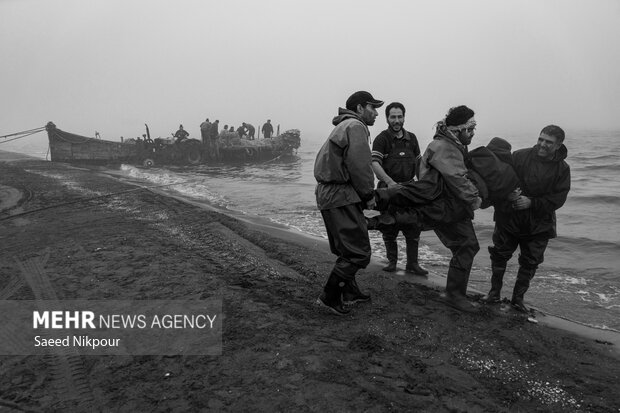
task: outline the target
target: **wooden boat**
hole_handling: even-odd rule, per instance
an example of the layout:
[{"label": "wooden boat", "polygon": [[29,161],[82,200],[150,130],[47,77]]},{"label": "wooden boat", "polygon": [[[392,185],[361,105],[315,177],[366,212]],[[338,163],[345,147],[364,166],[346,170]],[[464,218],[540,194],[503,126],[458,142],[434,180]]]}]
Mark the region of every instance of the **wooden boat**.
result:
[{"label": "wooden boat", "polygon": [[53,162],[92,164],[127,163],[147,167],[171,165],[193,165],[205,163],[230,163],[263,162],[294,157],[301,143],[299,130],[292,129],[270,139],[254,140],[241,139],[236,133],[222,133],[217,141],[219,157],[213,146],[194,139],[186,139],[180,142],[174,142],[164,139],[131,140],[127,142],[115,142],[73,134],[59,129],[50,121],[46,126],[48,136],[51,158]]}]

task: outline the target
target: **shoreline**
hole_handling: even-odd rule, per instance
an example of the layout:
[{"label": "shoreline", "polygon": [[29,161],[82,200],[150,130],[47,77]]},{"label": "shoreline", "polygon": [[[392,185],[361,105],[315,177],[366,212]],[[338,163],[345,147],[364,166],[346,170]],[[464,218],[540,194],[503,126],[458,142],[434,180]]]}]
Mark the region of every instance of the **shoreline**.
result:
[{"label": "shoreline", "polygon": [[[310,243],[312,248],[320,248],[327,254],[331,256],[327,239],[306,233],[297,229],[289,227],[283,224],[276,223],[266,218],[241,213],[212,205],[207,202],[196,201],[180,195],[172,195],[155,187],[150,187],[149,190],[163,196],[170,197],[207,210],[224,214],[241,221],[259,230],[264,231],[273,236],[304,244]],[[533,305],[529,305],[535,312],[535,318],[542,325],[552,328],[561,329],[585,338],[611,345],[618,356],[620,356],[620,332],[613,329],[596,327],[574,320],[550,314]],[[407,275],[400,267],[393,275],[413,283],[441,290],[445,287],[446,278],[433,269],[429,269],[428,278]],[[373,254],[370,265],[364,271],[380,271],[384,264]],[[485,295],[483,291],[468,287],[468,295]],[[119,178],[114,174],[102,173],[112,176],[124,182],[129,182]]]},{"label": "shoreline", "polygon": [[0,163],[0,183],[29,195],[0,214],[0,292],[4,299],[33,299],[28,284],[16,284],[26,268],[41,268],[58,299],[105,300],[198,299],[221,298],[224,304],[223,352],[220,356],[122,357],[95,356],[78,359],[88,394],[50,393],[50,386],[69,387],[70,379],[57,375],[41,358],[0,356],[5,378],[0,379],[0,392],[33,407],[56,412],[90,402],[106,410],[206,410],[237,411],[252,408],[258,411],[318,409],[322,410],[515,411],[613,411],[620,398],[613,390],[620,373],[618,342],[577,326],[539,313],[539,324],[528,323],[523,317],[500,307],[480,307],[480,314],[463,314],[446,307],[441,293],[446,281],[436,266],[428,279],[408,276],[402,271],[387,275],[376,260],[358,275],[360,286],[374,297],[371,302],[355,306],[349,315],[336,318],[313,304],[334,261],[326,240],[258,217],[225,212],[218,208],[142,188],[98,171],[37,160]]},{"label": "shoreline", "polygon": [[[196,201],[181,195],[173,195],[159,189],[159,185],[141,185],[130,180],[123,179],[121,175],[96,169],[91,171],[110,177],[127,184],[150,191],[164,197],[168,197],[209,211],[223,214],[247,224],[253,228],[267,233],[272,236],[299,243],[320,249],[326,254],[332,256],[327,240],[321,237],[305,233],[297,229],[289,227],[283,224],[276,223],[266,218],[250,215],[219,207],[214,206],[205,201]],[[612,345],[615,352],[620,356],[620,332],[613,329],[596,327],[578,321],[547,313],[536,306],[528,306],[536,311],[536,318],[542,325],[567,331],[588,339]],[[445,287],[445,276],[430,268],[428,278],[407,276],[403,269],[398,269],[393,275],[413,283],[441,290]],[[0,185],[0,214],[5,209],[9,209],[13,207],[19,202],[21,193],[17,189],[6,186]],[[14,162],[22,160],[31,160],[40,159],[17,153],[0,151],[0,162]],[[373,255],[370,264],[364,271],[381,271],[382,264],[377,257]],[[468,295],[485,295],[483,291],[468,287]],[[85,170],[91,170],[88,166]]]}]

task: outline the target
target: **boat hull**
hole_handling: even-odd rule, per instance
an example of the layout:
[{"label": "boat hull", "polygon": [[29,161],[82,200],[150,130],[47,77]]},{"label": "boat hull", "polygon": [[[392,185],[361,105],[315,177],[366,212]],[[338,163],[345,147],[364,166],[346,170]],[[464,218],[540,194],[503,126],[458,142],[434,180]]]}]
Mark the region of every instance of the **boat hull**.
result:
[{"label": "boat hull", "polygon": [[208,145],[196,140],[190,139],[180,143],[167,143],[161,139],[148,142],[144,141],[125,143],[109,141],[81,136],[60,130],[51,121],[46,127],[49,141],[51,160],[55,162],[86,164],[94,164],[127,163],[147,167],[173,165],[193,165],[207,163],[244,163],[265,162],[278,159],[287,160],[295,157],[297,149],[300,144],[299,131],[295,130],[289,131],[269,141],[264,140],[259,142],[236,139],[233,143],[228,139],[223,139],[219,147],[219,157],[214,153],[212,145]]}]

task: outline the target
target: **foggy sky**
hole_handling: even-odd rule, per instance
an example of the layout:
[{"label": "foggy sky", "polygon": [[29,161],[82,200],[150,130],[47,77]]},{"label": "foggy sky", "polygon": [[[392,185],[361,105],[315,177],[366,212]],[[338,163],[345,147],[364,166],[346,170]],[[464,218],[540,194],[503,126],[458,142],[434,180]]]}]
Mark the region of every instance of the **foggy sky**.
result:
[{"label": "foggy sky", "polygon": [[[331,119],[352,92],[362,89],[387,102],[400,100],[407,108],[405,127],[424,137],[432,135],[433,126],[451,106],[466,104],[477,112],[478,136],[507,136],[511,133],[537,133],[545,124],[556,123],[568,129],[620,129],[620,2],[613,0],[559,0],[503,1],[491,0],[373,1],[211,0],[0,0],[0,135],[38,127],[51,120],[64,130],[92,137],[97,130],[105,140],[140,136],[148,122],[152,136],[169,136],[182,123],[193,137],[199,137],[199,124],[207,117],[235,127],[246,121],[259,126],[268,118],[283,129],[298,128],[306,139],[323,140],[331,129]],[[372,135],[385,128],[385,117],[381,111]],[[47,146],[46,137],[41,133],[33,139]],[[0,144],[0,149],[11,150],[10,144]]]}]

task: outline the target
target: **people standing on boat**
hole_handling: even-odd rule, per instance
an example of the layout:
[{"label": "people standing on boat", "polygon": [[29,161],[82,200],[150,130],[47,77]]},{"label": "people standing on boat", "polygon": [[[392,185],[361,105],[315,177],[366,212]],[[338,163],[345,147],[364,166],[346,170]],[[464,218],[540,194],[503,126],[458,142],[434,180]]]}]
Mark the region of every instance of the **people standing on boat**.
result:
[{"label": "people standing on boat", "polygon": [[460,211],[454,211],[462,216],[457,221],[443,224],[433,228],[436,234],[443,245],[451,251],[452,255],[449,265],[446,284],[446,304],[461,311],[472,312],[478,311],[475,306],[467,300],[466,294],[468,282],[474,258],[479,250],[479,245],[472,222],[473,216],[473,211],[480,207],[482,202],[477,187],[467,176],[468,171],[465,162],[467,147],[471,142],[474,135],[476,124],[474,111],[466,106],[462,105],[450,109],[444,119],[438,122],[433,140],[427,147],[421,159],[419,170],[419,179],[424,180],[426,176],[439,172],[445,183],[447,194],[457,200]]},{"label": "people standing on boat", "polygon": [[208,120],[210,119],[208,117],[204,122],[200,124],[201,136],[203,145],[204,144],[208,144],[210,136],[212,123]]},{"label": "people standing on boat", "polygon": [[270,119],[269,118],[265,124],[263,124],[262,129],[261,129],[265,140],[271,138],[274,129]]},{"label": "people standing on boat", "polygon": [[248,139],[251,140],[255,140],[255,127],[251,124],[247,123],[243,123],[244,127],[247,129],[248,135]]},{"label": "people standing on boat", "polygon": [[369,125],[373,125],[378,114],[376,108],[382,106],[383,102],[374,98],[369,92],[359,91],[350,96],[346,102],[346,109],[339,108],[338,115],[332,121],[335,127],[318,153],[314,166],[314,174],[317,184],[315,192],[317,204],[323,218],[327,232],[331,252],[337,256],[336,262],[317,302],[337,315],[345,315],[350,311],[342,304],[351,304],[370,300],[370,296],[361,292],[355,278],[357,271],[366,267],[370,263],[371,247],[363,209],[372,209],[375,205],[374,190],[374,177],[371,165],[371,153],[369,145]]},{"label": "people standing on boat", "polygon": [[[380,133],[373,141],[372,152],[372,168],[379,181],[377,188],[384,188],[393,187],[412,180],[416,177],[416,171],[417,159],[420,154],[419,144],[416,135],[404,129],[405,115],[405,106],[399,102],[393,102],[387,105],[385,111],[388,128]],[[397,238],[400,231],[404,235],[406,242],[406,263],[405,272],[420,275],[427,275],[428,271],[418,265],[418,251],[421,228],[414,225],[401,225],[395,224],[383,227],[381,231],[385,247],[388,265],[382,269],[387,272],[393,272],[397,270],[398,252]]]},{"label": "people standing on boat", "polygon": [[243,124],[237,129],[237,132],[240,138],[243,138],[246,134],[245,123],[241,123]]},{"label": "people standing on boat", "polygon": [[188,138],[189,134],[188,132],[184,130],[182,123],[180,126],[179,124],[179,128],[174,135],[174,136],[176,139],[176,143],[180,143],[184,140]]},{"label": "people standing on boat", "polygon": [[534,147],[515,151],[512,155],[512,165],[518,177],[521,191],[520,195],[514,199],[495,206],[494,221],[493,246],[489,247],[492,274],[491,279],[491,290],[482,300],[488,303],[497,303],[502,298],[500,294],[507,263],[518,247],[520,251],[518,260],[519,266],[510,304],[518,311],[529,312],[524,303],[524,295],[527,291],[539,265],[543,262],[544,256],[549,240],[556,237],[556,210],[564,206],[571,184],[570,168],[566,161],[568,148],[564,145],[565,133],[558,125],[548,125],[541,130],[537,143]]},{"label": "people standing on boat", "polygon": [[220,160],[220,151],[219,146],[220,148],[219,137],[219,120],[216,119],[211,125],[209,131],[209,141],[210,151],[212,155],[216,160]]}]

